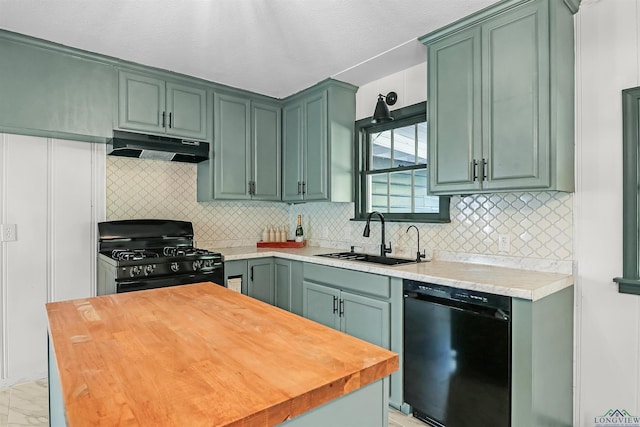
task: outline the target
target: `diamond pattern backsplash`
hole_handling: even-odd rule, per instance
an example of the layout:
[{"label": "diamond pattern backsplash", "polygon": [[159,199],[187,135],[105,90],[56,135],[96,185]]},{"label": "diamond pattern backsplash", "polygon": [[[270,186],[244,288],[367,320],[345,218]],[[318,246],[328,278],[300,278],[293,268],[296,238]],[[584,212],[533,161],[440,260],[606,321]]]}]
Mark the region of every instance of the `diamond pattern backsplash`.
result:
[{"label": "diamond pattern backsplash", "polygon": [[[380,244],[379,223],[372,224],[370,238],[362,237],[363,222],[350,220],[355,210],[352,203],[316,202],[290,205],[273,202],[235,201],[220,201],[201,203],[196,202],[196,165],[152,160],[132,159],[108,156],[107,161],[107,219],[162,218],[193,221],[197,245],[202,246],[224,246],[255,245],[265,227],[288,225],[291,239],[298,213],[302,215],[304,230],[310,245],[347,249],[352,245],[367,252],[376,252]],[[416,224],[420,231],[420,250],[426,249],[429,256],[434,251],[446,251],[564,261],[572,261],[572,194],[557,192],[523,192],[451,197],[451,224]],[[410,223],[386,223],[387,243],[391,241],[394,255],[413,256],[417,250],[415,230],[406,231]],[[498,235],[509,235],[511,246],[509,253],[498,252]]]},{"label": "diamond pattern backsplash", "polygon": [[288,205],[282,203],[249,201],[222,201],[198,203],[196,199],[196,166],[192,164],[108,156],[107,161],[107,220],[145,218],[155,218],[185,220],[193,222],[196,244],[200,246],[228,246],[253,244],[261,238],[262,230],[269,226],[282,226],[288,224]]}]

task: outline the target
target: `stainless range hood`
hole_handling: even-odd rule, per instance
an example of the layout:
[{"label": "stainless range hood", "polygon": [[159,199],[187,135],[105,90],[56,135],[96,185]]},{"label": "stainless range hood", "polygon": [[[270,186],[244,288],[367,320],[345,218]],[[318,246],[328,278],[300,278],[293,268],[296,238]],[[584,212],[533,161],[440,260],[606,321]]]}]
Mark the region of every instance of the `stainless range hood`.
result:
[{"label": "stainless range hood", "polygon": [[113,137],[107,141],[107,154],[110,155],[139,158],[194,163],[208,160],[209,156],[209,144],[205,142],[185,140],[168,137],[134,133],[114,130]]}]

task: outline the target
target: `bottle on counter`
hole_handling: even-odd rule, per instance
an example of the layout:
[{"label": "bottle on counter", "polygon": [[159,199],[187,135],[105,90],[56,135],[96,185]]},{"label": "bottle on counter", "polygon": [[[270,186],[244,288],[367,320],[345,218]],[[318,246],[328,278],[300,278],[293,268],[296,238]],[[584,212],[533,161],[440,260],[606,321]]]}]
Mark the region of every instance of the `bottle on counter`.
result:
[{"label": "bottle on counter", "polygon": [[262,233],[262,241],[265,242],[269,242],[269,233],[268,228],[265,227]]},{"label": "bottle on counter", "polygon": [[297,226],[295,232],[295,241],[298,242],[303,242],[304,240],[304,235],[303,228],[301,224],[301,215],[298,215],[297,222]]},{"label": "bottle on counter", "polygon": [[282,226],[281,229],[281,240],[282,242],[286,242],[288,239],[287,231],[287,227],[286,226]]},{"label": "bottle on counter", "polygon": [[269,242],[275,242],[276,240],[276,234],[274,229],[273,226],[269,228]]}]

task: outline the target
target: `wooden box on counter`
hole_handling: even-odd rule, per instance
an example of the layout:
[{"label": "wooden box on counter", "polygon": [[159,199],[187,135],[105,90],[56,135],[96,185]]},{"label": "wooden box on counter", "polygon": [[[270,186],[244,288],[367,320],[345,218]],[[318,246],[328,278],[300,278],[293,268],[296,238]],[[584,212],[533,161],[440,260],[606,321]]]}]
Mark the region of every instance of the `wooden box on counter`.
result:
[{"label": "wooden box on counter", "polygon": [[284,242],[271,242],[257,241],[257,248],[302,248],[306,246],[306,240],[301,242],[297,242],[294,240],[288,240]]}]

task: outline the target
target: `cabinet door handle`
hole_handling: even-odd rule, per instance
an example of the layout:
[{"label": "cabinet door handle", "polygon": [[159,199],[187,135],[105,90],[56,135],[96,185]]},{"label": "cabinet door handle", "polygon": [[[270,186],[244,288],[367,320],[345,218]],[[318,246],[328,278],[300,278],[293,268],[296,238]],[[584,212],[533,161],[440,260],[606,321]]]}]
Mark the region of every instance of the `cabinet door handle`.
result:
[{"label": "cabinet door handle", "polygon": [[337,296],[333,296],[333,312],[335,315],[338,311],[338,298]]},{"label": "cabinet door handle", "polygon": [[302,181],[302,194],[304,195],[306,192],[306,182]]},{"label": "cabinet door handle", "polygon": [[253,272],[254,274],[254,270],[253,265],[250,269],[250,281],[253,282],[254,278]]},{"label": "cabinet door handle", "polygon": [[472,177],[472,181],[476,181],[478,178],[477,170],[478,164],[478,162],[474,159],[471,163],[471,169]]},{"label": "cabinet door handle", "polygon": [[488,160],[485,160],[484,157],[481,161],[482,171],[482,181],[488,180],[487,179],[487,175],[486,168],[488,164]]},{"label": "cabinet door handle", "polygon": [[162,114],[162,127],[164,128],[166,125],[166,112],[163,111]]},{"label": "cabinet door handle", "polygon": [[342,299],[340,299],[339,304],[339,317],[343,317],[344,315],[344,300]]},{"label": "cabinet door handle", "polygon": [[301,194],[301,185],[302,185],[300,181],[299,180],[297,184],[298,186],[297,194]]},{"label": "cabinet door handle", "polygon": [[172,112],[170,112],[169,115],[169,128],[172,128]]}]

